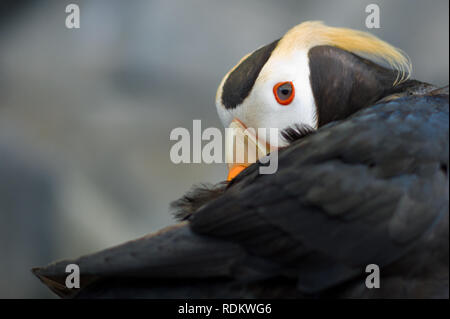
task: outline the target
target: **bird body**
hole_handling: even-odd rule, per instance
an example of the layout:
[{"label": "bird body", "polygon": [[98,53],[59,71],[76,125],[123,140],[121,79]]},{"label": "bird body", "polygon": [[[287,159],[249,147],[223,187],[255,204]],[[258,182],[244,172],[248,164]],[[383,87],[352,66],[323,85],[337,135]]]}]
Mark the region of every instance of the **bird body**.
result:
[{"label": "bird body", "polygon": [[[258,163],[249,167],[193,213],[185,216],[188,220],[152,235],[79,259],[62,261],[34,271],[48,286],[61,296],[95,297],[208,298],[231,297],[279,297],[287,298],[317,296],[346,297],[448,297],[448,95],[426,95],[401,98],[360,111],[348,120],[330,125],[280,151],[280,170],[271,176],[258,174]],[[65,267],[72,262],[80,266],[82,286],[80,290],[67,289],[63,284]],[[365,266],[376,263],[381,269],[381,289],[365,288]]]},{"label": "bird body", "polygon": [[[228,182],[208,188],[196,188],[173,205],[181,222],[157,233],[94,254],[33,269],[34,273],[59,296],[85,298],[292,298],[315,297],[364,298],[448,298],[449,256],[448,228],[449,184],[449,119],[448,88],[439,89],[429,84],[407,79],[409,65],[404,55],[382,41],[363,33],[327,27],[317,23],[307,23],[290,31],[281,39],[248,55],[224,77],[217,92],[216,107],[226,127],[236,118],[248,127],[279,127],[278,170],[275,174],[260,174],[261,161],[250,165]],[[71,263],[78,264],[81,275],[81,289],[73,290],[64,285],[65,267]],[[380,270],[380,287],[371,289],[366,285],[367,265],[376,265]],[[394,68],[388,69],[353,53],[364,48],[366,53],[382,58]],[[287,65],[297,66],[295,77],[286,77],[293,72]]]}]

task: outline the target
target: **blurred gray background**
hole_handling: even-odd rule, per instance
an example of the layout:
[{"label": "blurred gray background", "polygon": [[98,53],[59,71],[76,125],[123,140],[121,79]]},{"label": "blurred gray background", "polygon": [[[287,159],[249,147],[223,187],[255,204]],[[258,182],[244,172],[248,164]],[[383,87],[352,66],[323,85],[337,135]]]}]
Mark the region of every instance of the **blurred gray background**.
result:
[{"label": "blurred gray background", "polygon": [[[244,1],[210,1],[204,0],[152,1],[148,0],[32,1],[1,0],[0,12],[0,298],[45,298],[53,296],[29,271],[32,266],[43,265],[53,260],[87,254],[143,235],[175,222],[168,212],[168,203],[178,198],[193,184],[201,182],[217,182],[226,178],[225,164],[172,164],[169,158],[169,149],[175,143],[169,140],[169,132],[176,127],[192,128],[192,119],[201,119],[203,127],[221,127],[214,105],[215,90],[223,75],[245,54],[281,36],[291,27],[306,20],[324,20],[327,24],[365,30],[365,6],[376,2],[381,8],[381,29],[367,30],[409,53],[414,65],[414,77],[440,85],[448,84],[449,39],[449,4],[448,0],[436,1],[293,1],[258,0]],[[81,12],[81,29],[68,30],[65,26],[65,6],[71,2],[79,4]]]}]

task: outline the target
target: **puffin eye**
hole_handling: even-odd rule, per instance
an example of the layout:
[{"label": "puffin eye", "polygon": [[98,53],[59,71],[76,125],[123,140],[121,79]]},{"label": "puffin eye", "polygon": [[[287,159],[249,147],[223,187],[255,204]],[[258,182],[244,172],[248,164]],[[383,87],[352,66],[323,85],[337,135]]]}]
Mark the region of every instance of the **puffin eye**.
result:
[{"label": "puffin eye", "polygon": [[285,82],[280,82],[276,84],[273,88],[273,92],[276,99],[279,104],[283,105],[287,105],[291,103],[295,95],[295,91],[293,83],[289,81]]}]

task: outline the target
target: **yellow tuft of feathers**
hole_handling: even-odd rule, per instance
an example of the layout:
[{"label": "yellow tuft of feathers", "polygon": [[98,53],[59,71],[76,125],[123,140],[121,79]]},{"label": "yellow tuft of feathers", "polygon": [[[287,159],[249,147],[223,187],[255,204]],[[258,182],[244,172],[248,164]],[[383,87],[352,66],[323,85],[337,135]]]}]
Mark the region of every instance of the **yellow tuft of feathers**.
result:
[{"label": "yellow tuft of feathers", "polygon": [[362,55],[377,62],[385,62],[394,70],[398,71],[397,78],[393,85],[397,85],[409,79],[412,69],[412,65],[408,56],[401,50],[397,48],[369,33],[346,28],[331,27],[326,25],[320,21],[310,21],[299,24],[288,31],[282,38],[276,49],[277,55],[290,52],[301,49],[310,49],[316,46],[325,45],[334,46],[353,53]]}]

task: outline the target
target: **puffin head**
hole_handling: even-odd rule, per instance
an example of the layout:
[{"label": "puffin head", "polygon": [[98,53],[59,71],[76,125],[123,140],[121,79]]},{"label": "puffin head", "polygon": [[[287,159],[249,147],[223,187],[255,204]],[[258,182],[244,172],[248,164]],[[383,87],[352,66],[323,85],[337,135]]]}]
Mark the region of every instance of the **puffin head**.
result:
[{"label": "puffin head", "polygon": [[[272,150],[289,144],[289,132],[296,132],[300,135],[313,131],[330,122],[343,119],[360,109],[371,105],[382,98],[401,90],[401,85],[410,77],[411,65],[407,56],[398,49],[370,34],[345,28],[329,27],[320,22],[313,21],[300,24],[288,31],[282,38],[260,48],[247,55],[225,75],[218,88],[216,96],[216,107],[221,120],[225,127],[232,127],[235,135],[245,136],[247,143],[254,144],[258,151],[258,156],[264,155]],[[250,163],[237,163],[231,159],[227,159],[230,167],[229,181]],[[236,155],[227,151],[235,149],[235,139],[227,139],[226,151],[227,157]],[[278,132],[276,141],[269,139],[270,128],[276,128]],[[247,128],[257,130],[265,127],[266,133],[257,136]]]}]

